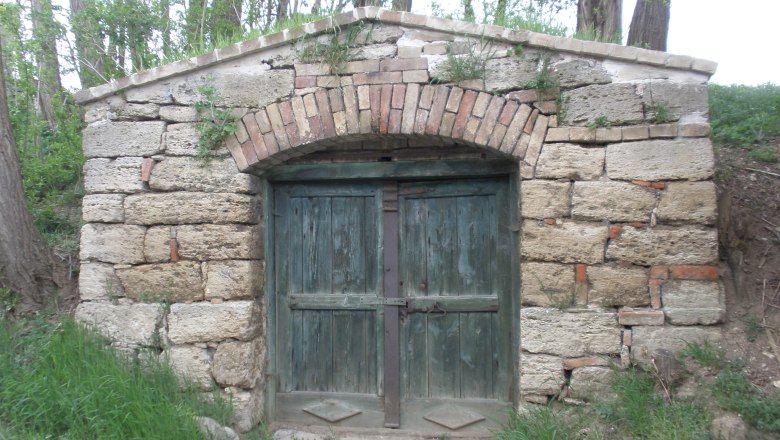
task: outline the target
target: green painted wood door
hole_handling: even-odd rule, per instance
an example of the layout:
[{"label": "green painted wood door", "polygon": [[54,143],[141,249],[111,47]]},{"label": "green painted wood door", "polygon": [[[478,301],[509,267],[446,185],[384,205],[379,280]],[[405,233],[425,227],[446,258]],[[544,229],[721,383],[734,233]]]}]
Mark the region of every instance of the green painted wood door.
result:
[{"label": "green painted wood door", "polygon": [[[275,395],[276,418],[283,421],[362,427],[383,427],[386,407],[398,396],[401,428],[437,432],[485,432],[491,420],[499,419],[510,400],[511,353],[510,298],[510,236],[506,178],[470,180],[388,183],[300,183],[275,185],[273,205],[274,269],[277,383]],[[383,274],[385,246],[397,242],[398,291],[403,302],[384,299]],[[383,218],[383,189],[397,191],[397,215]],[[400,349],[384,357],[384,344],[390,331],[398,331]],[[399,390],[384,390],[385,378],[395,370],[400,379]],[[399,314],[400,330],[385,326]],[[383,235],[393,230],[398,240],[389,240]],[[387,227],[388,217],[398,224]]]}]

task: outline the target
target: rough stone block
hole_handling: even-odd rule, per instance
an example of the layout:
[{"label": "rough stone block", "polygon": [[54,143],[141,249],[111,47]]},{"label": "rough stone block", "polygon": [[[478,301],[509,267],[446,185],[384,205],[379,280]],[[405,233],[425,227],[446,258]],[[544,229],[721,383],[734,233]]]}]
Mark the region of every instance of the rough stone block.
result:
[{"label": "rough stone block", "polygon": [[159,115],[159,111],[160,107],[156,104],[146,104],[124,103],[120,105],[112,105],[109,115],[112,120],[129,121],[137,121],[142,120],[157,119]]},{"label": "rough stone block", "polygon": [[622,327],[618,325],[616,313],[612,313],[592,311],[568,312],[556,309],[529,307],[521,309],[520,315],[522,332],[521,339],[521,349],[533,353],[540,353],[553,354],[565,357],[577,357],[596,354],[615,354],[620,352]]},{"label": "rough stone block", "polygon": [[142,158],[138,157],[122,157],[114,160],[101,158],[87,160],[84,166],[84,188],[87,193],[130,193],[139,192],[144,189],[141,179],[141,172]]},{"label": "rough stone block", "polygon": [[82,218],[84,222],[92,222],[115,223],[124,221],[123,201],[126,195],[120,194],[93,194],[84,196],[82,200]]},{"label": "rough stone block", "polygon": [[627,83],[614,83],[616,84],[591,85],[563,92],[563,97],[567,104],[567,109],[563,125],[584,125],[594,122],[600,117],[605,118],[614,125],[621,125],[641,122],[645,119],[643,98],[637,93],[635,85]]},{"label": "rough stone block", "polygon": [[520,390],[522,394],[532,394],[553,395],[559,393],[562,389],[565,382],[564,370],[562,364],[562,360],[556,356],[538,354],[522,353],[520,360]]},{"label": "rough stone block", "polygon": [[667,80],[654,80],[638,86],[637,91],[642,94],[643,100],[645,104],[649,109],[653,105],[661,105],[666,106],[671,120],[678,120],[681,116],[696,115],[707,116],[709,109],[707,84],[698,83],[686,83]]},{"label": "rough stone block", "polygon": [[665,319],[665,315],[662,310],[640,309],[634,309],[625,307],[618,311],[618,321],[621,325],[628,326],[650,325],[651,326],[664,325]]},{"label": "rough stone block", "polygon": [[261,373],[261,369],[265,362],[265,351],[259,339],[251,342],[245,342],[229,341],[220,343],[214,354],[213,371],[214,378],[220,385],[247,388],[253,388]]},{"label": "rough stone block", "polygon": [[601,62],[591,59],[573,58],[561,62],[557,62],[552,65],[559,80],[561,86],[567,88],[575,88],[595,84],[607,84],[612,82],[612,78],[604,68]]},{"label": "rough stone block", "polygon": [[588,271],[588,277],[591,287],[588,297],[590,302],[605,307],[623,306],[638,307],[650,305],[650,298],[648,290],[649,273],[647,269],[641,268],[630,268],[603,266],[589,266]]},{"label": "rough stone block", "polygon": [[169,157],[154,166],[149,184],[151,190],[160,191],[193,191],[216,192],[255,193],[260,192],[261,186],[259,178],[248,174],[240,173],[233,159],[216,160],[204,163],[193,158],[187,157]]},{"label": "rough stone block", "polygon": [[528,56],[520,58],[501,58],[488,60],[486,64],[485,85],[485,89],[490,92],[524,88],[529,81],[531,81],[536,78],[538,63],[531,51],[526,51]]},{"label": "rough stone block", "polygon": [[719,282],[684,280],[666,281],[662,286],[662,295],[663,309],[669,322],[674,325],[709,325],[719,323],[725,317],[725,295]]},{"label": "rough stone block", "polygon": [[607,227],[599,224],[579,222],[566,222],[556,225],[548,225],[532,220],[524,220],[522,227],[521,252],[522,256],[530,259],[555,262],[596,264],[603,261],[605,245],[608,237],[607,232]]},{"label": "rough stone block", "polygon": [[615,393],[612,387],[613,370],[607,367],[597,366],[584,366],[584,367],[573,369],[569,384],[569,396],[573,398],[588,401],[594,401],[611,398]]},{"label": "rough stone block", "polygon": [[208,349],[189,345],[182,346],[172,346],[166,352],[168,360],[172,369],[179,375],[195,384],[201,389],[205,391],[211,390],[213,386],[213,382],[211,373],[212,365],[212,358]]},{"label": "rough stone block", "polygon": [[263,261],[255,260],[229,260],[225,261],[211,261],[206,263],[205,270],[206,279],[205,284],[206,299],[213,299],[217,298],[226,300],[237,299],[250,299],[257,298],[262,295],[265,283],[265,265]]},{"label": "rough stone block", "polygon": [[[262,256],[263,248],[262,235],[259,227],[244,225],[183,225],[177,227],[177,239],[179,247],[179,256],[185,259],[208,260],[241,259],[255,259]],[[160,242],[150,243],[147,236],[146,246],[156,246],[157,250],[147,247],[146,251],[153,255],[161,255]],[[152,229],[159,228],[168,233],[169,227],[154,227],[150,229],[150,235]],[[162,247],[168,252],[168,241]]]},{"label": "rough stone block", "polygon": [[143,246],[146,229],[141,226],[109,224],[85,224],[81,230],[81,240],[79,257],[82,261],[91,260],[123,264],[135,264],[144,262]]},{"label": "rough stone block", "polygon": [[660,227],[638,229],[633,227],[624,227],[619,237],[610,241],[606,254],[608,259],[631,262],[640,265],[681,265],[710,264],[717,261],[718,255],[717,229],[686,226],[674,227]]},{"label": "rough stone block", "polygon": [[672,182],[668,183],[665,190],[661,192],[660,201],[658,205],[657,216],[659,221],[666,222],[682,221],[709,224],[714,224],[716,217],[717,197],[714,182]]},{"label": "rough stone block", "polygon": [[553,263],[523,262],[521,266],[521,304],[525,306],[540,306],[544,307],[555,306],[566,306],[573,305],[576,299],[577,287],[575,282],[574,269],[572,265]]},{"label": "rough stone block", "polygon": [[79,276],[79,292],[81,301],[104,301],[124,296],[122,285],[114,270],[114,266],[111,264],[92,262],[83,262],[80,267]]},{"label": "rough stone block", "polygon": [[687,343],[701,342],[708,341],[716,345],[723,338],[721,329],[716,327],[705,327],[699,326],[689,327],[667,326],[634,326],[632,330],[632,344],[631,353],[634,361],[643,365],[649,365],[656,350],[663,349],[678,352],[686,347]]},{"label": "rough stone block", "polygon": [[257,427],[263,417],[264,387],[260,385],[248,391],[239,388],[229,387],[223,390],[223,398],[227,401],[231,402],[233,407],[232,416],[232,423],[239,432],[246,432]]},{"label": "rough stone block", "polygon": [[571,184],[568,182],[563,182],[539,180],[522,181],[521,188],[521,209],[523,218],[550,218],[565,217],[569,216],[570,212]]},{"label": "rough stone block", "polygon": [[571,212],[573,217],[599,221],[605,220],[615,222],[648,222],[652,212],[656,205],[656,191],[626,182],[595,181],[591,182],[575,182],[573,186],[572,205]]},{"label": "rough stone block", "polygon": [[[189,106],[161,106],[159,112],[160,118],[166,121],[175,123],[192,122],[200,121],[200,117],[196,108]],[[169,126],[167,130],[171,130]]]},{"label": "rough stone block", "polygon": [[168,336],[171,342],[176,344],[223,341],[229,339],[236,339],[240,341],[248,341],[253,339],[258,335],[260,328],[260,308],[255,301],[235,301],[219,304],[202,303],[182,304],[172,304],[168,318]]},{"label": "rough stone block", "polygon": [[591,180],[600,177],[604,172],[605,148],[585,148],[578,145],[565,143],[544,144],[536,166],[535,178],[554,179],[563,178],[575,180]]},{"label": "rough stone block", "polygon": [[132,195],[127,197],[124,202],[126,223],[147,225],[162,224],[172,225],[177,224],[214,223],[256,223],[260,217],[260,212],[256,197],[244,194],[219,193],[171,192],[169,193],[151,193]]},{"label": "rough stone block", "polygon": [[76,319],[94,327],[104,336],[115,342],[134,345],[151,346],[155,343],[159,333],[158,327],[163,317],[164,309],[161,304],[142,304],[120,305],[98,302],[83,302],[77,306],[75,313]]},{"label": "rough stone block", "polygon": [[606,156],[606,166],[607,174],[610,179],[625,180],[644,180],[648,181],[665,180],[705,180],[710,178],[714,171],[714,159],[712,147],[710,140],[705,138],[691,138],[671,140],[651,140],[608,145]]},{"label": "rough stone block", "polygon": [[116,273],[122,284],[123,289],[127,297],[144,302],[159,301],[177,302],[198,301],[203,299],[204,293],[200,263],[189,261],[181,261],[175,263],[147,264],[117,269]]},{"label": "rough stone block", "polygon": [[264,69],[257,66],[240,66],[242,67],[228,69],[220,68],[213,72],[212,79],[208,80],[209,72],[194,74],[182,82],[175,84],[172,88],[172,96],[176,103],[186,105],[193,105],[203,98],[198,88],[210,80],[217,92],[223,98],[223,105],[230,107],[261,107],[277,101],[292,94],[294,85],[294,71],[290,69]]},{"label": "rough stone block", "polygon": [[[200,136],[195,127],[195,123],[182,123],[180,124],[172,124],[167,127],[167,130],[163,137],[163,143],[165,147],[165,151],[166,155],[196,156],[197,152],[197,146]],[[224,146],[212,152],[214,156],[227,154],[227,149]]]},{"label": "rough stone block", "polygon": [[162,149],[161,139],[166,125],[163,121],[133,122],[116,122],[100,121],[87,126],[83,133],[83,150],[86,157],[148,156],[160,153]]}]

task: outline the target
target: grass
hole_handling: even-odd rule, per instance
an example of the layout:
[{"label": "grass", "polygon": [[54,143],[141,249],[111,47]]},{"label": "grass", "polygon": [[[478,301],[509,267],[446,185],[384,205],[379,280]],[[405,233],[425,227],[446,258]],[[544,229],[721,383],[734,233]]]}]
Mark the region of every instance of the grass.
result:
[{"label": "grass", "polygon": [[476,79],[485,79],[486,65],[492,54],[490,46],[487,42],[482,41],[479,48],[474,44],[470,44],[467,53],[459,55],[453,54],[452,47],[448,46],[447,57],[437,68],[435,81],[443,83],[452,82],[456,83],[467,80]]},{"label": "grass", "polygon": [[780,86],[768,83],[760,86],[735,85],[725,86],[710,83],[708,88],[709,94],[710,118],[713,139],[723,146],[734,147],[757,148],[763,146],[769,140],[780,135]]},{"label": "grass", "polygon": [[0,425],[6,434],[12,433],[15,438],[111,439],[116,438],[139,439],[192,439],[203,438],[192,418],[197,415],[209,416],[224,423],[230,418],[229,406],[219,398],[210,403],[203,401],[200,390],[190,385],[181,385],[169,367],[154,360],[139,358],[132,360],[108,346],[104,339],[68,317],[50,315],[31,320],[16,322],[6,319],[0,320]]},{"label": "grass", "polygon": [[764,393],[752,384],[739,363],[731,362],[719,373],[713,386],[713,394],[721,407],[735,412],[741,415],[746,422],[760,430],[780,434],[780,392],[776,390],[769,393]]}]

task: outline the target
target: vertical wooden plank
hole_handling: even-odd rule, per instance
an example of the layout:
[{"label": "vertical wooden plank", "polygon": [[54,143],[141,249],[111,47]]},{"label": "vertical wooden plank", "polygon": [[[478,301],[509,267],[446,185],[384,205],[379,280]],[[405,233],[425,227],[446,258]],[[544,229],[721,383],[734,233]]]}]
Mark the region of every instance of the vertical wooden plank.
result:
[{"label": "vertical wooden plank", "polygon": [[401,236],[400,243],[401,266],[400,271],[401,290],[404,296],[409,297],[426,295],[427,273],[427,257],[425,241],[426,234],[427,214],[425,202],[419,199],[401,197],[399,204],[401,218],[399,227]]},{"label": "vertical wooden plank", "polygon": [[365,332],[366,312],[358,311],[333,311],[333,387],[332,391],[358,393],[368,391],[366,386],[368,370],[368,360],[366,356],[366,341],[371,335]]},{"label": "vertical wooden plank", "polygon": [[332,311],[327,310],[323,311],[303,310],[303,356],[304,360],[303,383],[303,391],[333,391],[333,326]]},{"label": "vertical wooden plank", "polygon": [[303,286],[302,293],[319,294],[332,293],[332,236],[331,197],[308,197],[302,199],[303,211],[302,215],[303,227],[302,237],[303,277]]},{"label": "vertical wooden plank", "polygon": [[[287,209],[280,210],[280,221],[284,220],[287,227],[286,234],[278,239],[278,247],[287,249],[283,262],[278,260],[282,264],[280,280],[285,287],[280,291],[285,296],[303,291],[303,211],[304,207],[301,198],[288,197],[284,202]],[[303,354],[303,315],[301,311],[291,311],[286,297],[284,303],[280,305],[281,310],[279,323],[280,327],[280,333],[284,333],[288,343],[282,346],[284,356],[289,358],[288,370],[284,370],[288,378],[289,387],[285,390],[290,391],[304,389],[302,380],[305,366]]]},{"label": "vertical wooden plank", "polygon": [[427,314],[414,313],[404,317],[401,335],[402,339],[402,363],[403,397],[409,399],[429,397],[428,374],[428,367],[427,322]]},{"label": "vertical wooden plank", "polygon": [[459,397],[460,393],[460,326],[459,313],[451,313],[445,314],[433,313],[428,315],[428,339],[427,343],[429,355],[428,367],[429,385],[429,397],[433,398],[454,397]]},{"label": "vertical wooden plank", "polygon": [[368,227],[365,221],[365,197],[333,197],[332,202],[332,235],[333,247],[332,272],[333,282],[332,293],[366,294],[366,269],[365,248],[367,243],[366,231]]},{"label": "vertical wooden plank", "polygon": [[492,330],[492,319],[495,313],[460,313],[460,368],[461,372],[460,383],[460,398],[492,398],[494,393],[493,375],[495,346],[493,342],[494,334]]},{"label": "vertical wooden plank", "polygon": [[460,280],[460,295],[487,295],[494,294],[492,279],[494,275],[494,264],[495,256],[493,239],[495,239],[496,222],[493,213],[494,197],[486,195],[478,195],[474,196],[465,196],[457,198],[457,238],[458,272]]},{"label": "vertical wooden plank", "polygon": [[457,205],[455,197],[443,197],[439,198],[428,198],[421,201],[427,205],[427,218],[425,242],[428,274],[427,285],[427,295],[458,295],[458,291],[457,242]]}]

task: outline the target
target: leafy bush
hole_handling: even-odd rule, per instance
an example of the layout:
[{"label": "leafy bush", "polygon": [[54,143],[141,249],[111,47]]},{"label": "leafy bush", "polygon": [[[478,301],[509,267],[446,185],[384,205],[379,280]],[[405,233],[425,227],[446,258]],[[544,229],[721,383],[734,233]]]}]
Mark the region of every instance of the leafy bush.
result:
[{"label": "leafy bush", "polygon": [[713,139],[727,146],[737,146],[748,147],[761,144],[775,136],[780,136],[780,86],[768,83],[760,86],[734,85],[724,86],[710,83],[709,90],[710,118],[711,122]]},{"label": "leafy bush", "polygon": [[196,415],[210,416],[223,422],[229,417],[228,406],[218,398],[215,403],[202,403],[198,389],[192,386],[182,387],[169,367],[153,360],[131,359],[108,346],[105,340],[68,317],[48,318],[18,323],[0,319],[0,425],[22,438],[62,438],[85,439],[131,438],[140,439],[193,439],[202,437],[192,417]]}]

